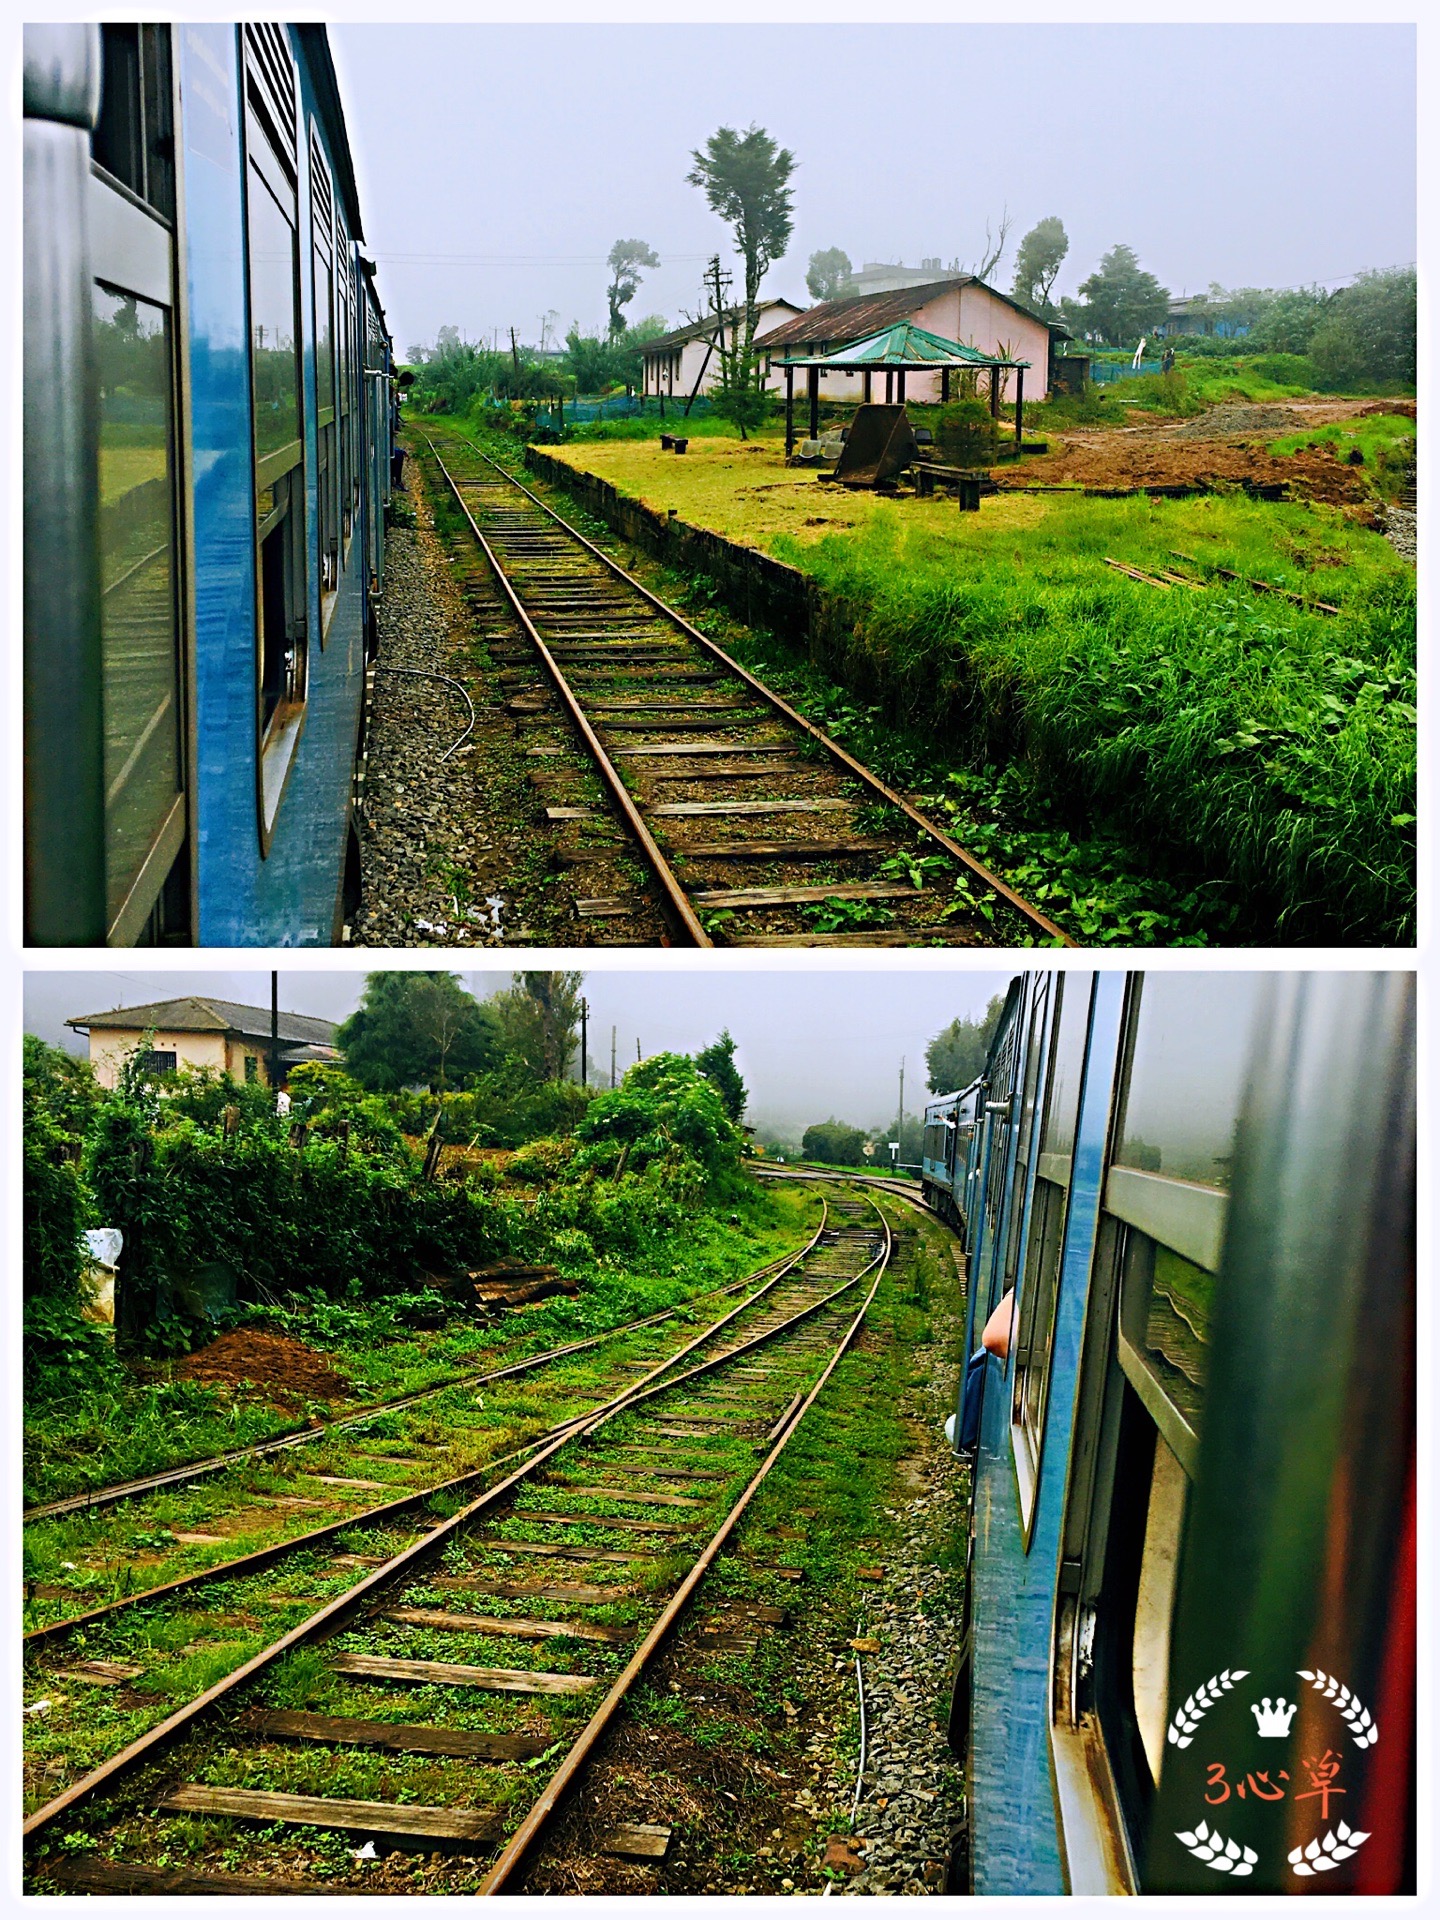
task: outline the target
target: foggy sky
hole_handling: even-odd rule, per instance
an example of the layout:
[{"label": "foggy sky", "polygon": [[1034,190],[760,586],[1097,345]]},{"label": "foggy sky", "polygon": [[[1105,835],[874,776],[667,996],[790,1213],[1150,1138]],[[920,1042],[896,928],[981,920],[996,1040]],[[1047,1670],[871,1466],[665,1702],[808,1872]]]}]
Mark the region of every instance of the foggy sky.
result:
[{"label": "foggy sky", "polygon": [[1059,214],[1072,243],[1055,293],[1073,293],[1109,247],[1123,240],[1174,293],[1224,286],[1329,283],[1415,258],[1415,31],[1410,25],[747,25],[331,25],[330,32],[354,149],[368,251],[378,256],[380,292],[401,354],[453,323],[474,340],[515,324],[522,341],[536,341],[547,309],[590,332],[604,328],[605,255],[617,237],[646,239],[664,264],[645,278],[627,316],[697,312],[702,263],[717,247],[732,266],[727,231],[685,179],[692,153],[718,125],[760,124],[798,156],[791,252],[769,272],[765,290],[807,304],[804,269],[811,251],[840,245],[853,260],[977,259],[987,223],[1009,205],[1012,244],[994,279],[1008,291],[1017,241],[1038,218]]},{"label": "foggy sky", "polygon": [[[737,1042],[737,1063],[750,1091],[749,1124],[799,1127],[834,1116],[864,1126],[888,1124],[896,1113],[899,1063],[906,1058],[906,1112],[917,1112],[925,1089],[924,1048],[957,1015],[979,1016],[993,994],[1006,990],[1009,972],[826,970],[822,972],[695,972],[675,967],[673,961],[662,970],[588,970],[584,989],[590,1004],[591,1079],[608,1085],[611,1026],[615,1026],[618,1071],[635,1062],[637,1038],[645,1055],[667,1050],[694,1054],[727,1026]],[[54,969],[25,975],[25,1029],[83,1054],[86,1041],[63,1026],[66,1018],[192,994],[269,1008],[269,973],[187,969],[107,971]],[[281,969],[278,993],[282,1010],[340,1021],[356,1007],[364,990],[363,974]],[[509,972],[461,972],[467,988],[481,998],[509,983]]]}]

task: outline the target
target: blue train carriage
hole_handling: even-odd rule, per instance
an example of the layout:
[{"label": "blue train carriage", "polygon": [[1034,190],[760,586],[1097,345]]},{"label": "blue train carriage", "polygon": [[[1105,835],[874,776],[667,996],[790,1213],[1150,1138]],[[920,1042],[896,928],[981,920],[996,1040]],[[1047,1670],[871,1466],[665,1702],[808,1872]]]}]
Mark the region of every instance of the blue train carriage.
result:
[{"label": "blue train carriage", "polygon": [[984,1081],[978,1080],[961,1092],[945,1095],[928,1103],[924,1110],[921,1175],[922,1197],[959,1234],[963,1248],[966,1243],[966,1216],[969,1203],[969,1189],[974,1173],[980,1128]]},{"label": "blue train carriage", "polygon": [[1414,977],[1400,974],[1071,973],[1029,974],[1014,984],[989,1056],[971,1206],[967,1353],[1013,1287],[1007,1354],[987,1358],[972,1487],[968,1595],[950,1733],[967,1762],[969,1879],[977,1894],[1408,1890],[1415,1884]]},{"label": "blue train carriage", "polygon": [[32,26],[25,37],[25,692],[26,938],[34,944],[331,944],[359,885],[351,812],[389,487],[392,355],[362,231],[345,125],[325,31],[317,25]]}]

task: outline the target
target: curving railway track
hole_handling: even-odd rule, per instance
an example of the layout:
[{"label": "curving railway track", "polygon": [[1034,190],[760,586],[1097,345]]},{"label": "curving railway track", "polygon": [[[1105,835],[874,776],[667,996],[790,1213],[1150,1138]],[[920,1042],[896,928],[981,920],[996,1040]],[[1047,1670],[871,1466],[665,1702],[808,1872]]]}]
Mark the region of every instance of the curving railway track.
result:
[{"label": "curving railway track", "polygon": [[[536,737],[530,752],[541,764],[578,739],[601,787],[603,803],[547,807],[563,858],[579,859],[616,826],[640,862],[634,891],[576,901],[579,917],[623,929],[657,909],[673,943],[753,947],[1074,944],[1067,935],[948,835],[642,584],[490,457],[463,441],[440,449],[427,438],[428,456],[464,519],[475,557],[475,584],[494,585],[513,623],[511,639],[491,639],[490,657],[511,669],[509,712]],[[454,554],[465,584],[465,556]]]},{"label": "curving railway track", "polygon": [[[483,1491],[452,1482],[447,1518],[368,1528],[370,1553],[343,1556],[342,1586],[234,1668],[40,1806],[25,1823],[30,1884],[35,1890],[112,1893],[298,1894],[364,1891],[364,1877],[336,1836],[352,1836],[355,1854],[441,1849],[462,1864],[460,1891],[512,1891],[615,1714],[737,1528],[750,1501],[861,1328],[891,1252],[891,1233],[876,1205],[843,1196],[808,1248],[747,1298],[623,1390],[548,1436],[528,1457]],[[744,1631],[765,1632],[776,1609],[758,1607]],[[621,1834],[614,1850],[651,1841]]]}]

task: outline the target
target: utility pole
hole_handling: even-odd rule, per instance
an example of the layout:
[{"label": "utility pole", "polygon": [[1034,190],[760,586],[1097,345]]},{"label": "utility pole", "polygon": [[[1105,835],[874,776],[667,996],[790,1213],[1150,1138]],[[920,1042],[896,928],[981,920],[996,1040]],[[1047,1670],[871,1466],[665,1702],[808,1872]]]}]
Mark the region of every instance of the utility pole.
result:
[{"label": "utility pole", "polygon": [[582,997],[580,1004],[581,1032],[581,1084],[584,1089],[588,1084],[587,1041],[588,1031],[588,1001]]},{"label": "utility pole", "polygon": [[612,1035],[610,1069],[610,1086],[613,1091],[616,1085],[616,1039],[617,1029],[612,1024]]},{"label": "utility pole", "polygon": [[278,970],[271,970],[271,997],[270,1040],[268,1070],[269,1083],[272,1096],[278,1091],[278,1060],[279,1048],[278,1025]]},{"label": "utility pole", "polygon": [[903,1152],[904,1095],[905,1059],[902,1055],[899,1076],[899,1111],[897,1125],[897,1135],[901,1138]]},{"label": "utility pole", "polygon": [[641,1060],[641,1049],[639,1037],[637,1035],[636,1044],[636,1059],[638,1065]]},{"label": "utility pole", "polygon": [[726,274],[722,277],[719,254],[713,256],[707,269],[707,280],[702,283],[709,292],[715,316],[715,330],[710,340],[694,385],[685,403],[684,413],[687,417],[699,392],[712,355],[718,346],[722,357],[722,370],[724,363],[724,314],[723,295],[728,292],[732,282],[732,275]]}]

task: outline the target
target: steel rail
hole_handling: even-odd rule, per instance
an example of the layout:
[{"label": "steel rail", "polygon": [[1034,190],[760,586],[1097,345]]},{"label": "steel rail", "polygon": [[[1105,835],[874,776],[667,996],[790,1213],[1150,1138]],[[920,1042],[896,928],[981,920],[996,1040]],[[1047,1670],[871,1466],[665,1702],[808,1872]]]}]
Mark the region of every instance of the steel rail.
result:
[{"label": "steel rail", "polygon": [[775,1339],[861,1282],[873,1261],[854,1278],[747,1341],[694,1367],[679,1379],[623,1395],[552,1440],[524,1464],[399,1552],[152,1728],[30,1815],[22,1827],[22,1839],[30,1840],[123,1775],[150,1758],[222,1700],[271,1667],[281,1657],[301,1645],[339,1632],[370,1596],[448,1542],[482,1512],[501,1501],[574,1440],[587,1437],[639,1401],[673,1389],[683,1381],[717,1369]]},{"label": "steel rail", "polygon": [[818,1184],[847,1184],[865,1188],[869,1192],[883,1193],[921,1213],[927,1218],[954,1231],[920,1196],[878,1178],[861,1174],[828,1173],[815,1169],[769,1169],[757,1166],[754,1170],[758,1177],[770,1181],[788,1180]]},{"label": "steel rail", "polygon": [[[1027,901],[960,844],[848,752],[826,732],[774,692],[723,649],[659,597],[490,456],[477,447],[473,451],[614,574],[739,679],[754,693],[815,741],[850,774],[891,805],[973,873],[1047,937],[1068,948],[1078,943]],[[447,472],[446,476],[459,499],[458,490]]]},{"label": "steel rail", "polygon": [[38,1646],[137,1606],[174,1596],[216,1579],[249,1576],[290,1553],[320,1545],[356,1527],[388,1522],[438,1495],[454,1494],[481,1482],[497,1468],[556,1437],[568,1435],[632,1394],[660,1391],[672,1384],[659,1378],[763,1298],[818,1245],[828,1219],[828,1202],[822,1202],[822,1221],[806,1246],[745,1278],[769,1276],[753,1294],[610,1399],[553,1426],[507,1454],[457,1476],[400,1494],[397,1498],[334,1520],[278,1543],[207,1567],[74,1615],[30,1629],[23,1635],[22,1646]]},{"label": "steel rail", "polygon": [[880,1208],[872,1201],[884,1234],[882,1249],[848,1285],[857,1286],[874,1267],[880,1268],[867,1295],[821,1375],[772,1446],[769,1453],[589,1721],[478,1889],[483,1896],[500,1892],[519,1867],[616,1714],[627,1693],[657,1651],[738,1523],[861,1328],[894,1248],[892,1232]]},{"label": "steel rail", "polygon": [[294,1449],[368,1423],[388,1413],[399,1411],[450,1391],[490,1384],[586,1351],[621,1336],[676,1317],[680,1309],[760,1279],[792,1256],[780,1256],[739,1279],[692,1295],[659,1312],[483,1373],[463,1374],[403,1396],[371,1404],[358,1412],[243,1448],[231,1450],[135,1480],[121,1482],[24,1509],[23,1523],[78,1511],[96,1510],[144,1493],[162,1489],[223,1471],[234,1465]]},{"label": "steel rail", "polygon": [[603,780],[651,868],[680,927],[691,945],[708,949],[713,945],[669,862],[658,845],[560,667],[475,520],[432,440],[426,442],[470,527],[474,537],[536,650],[571,720],[593,758]]}]

